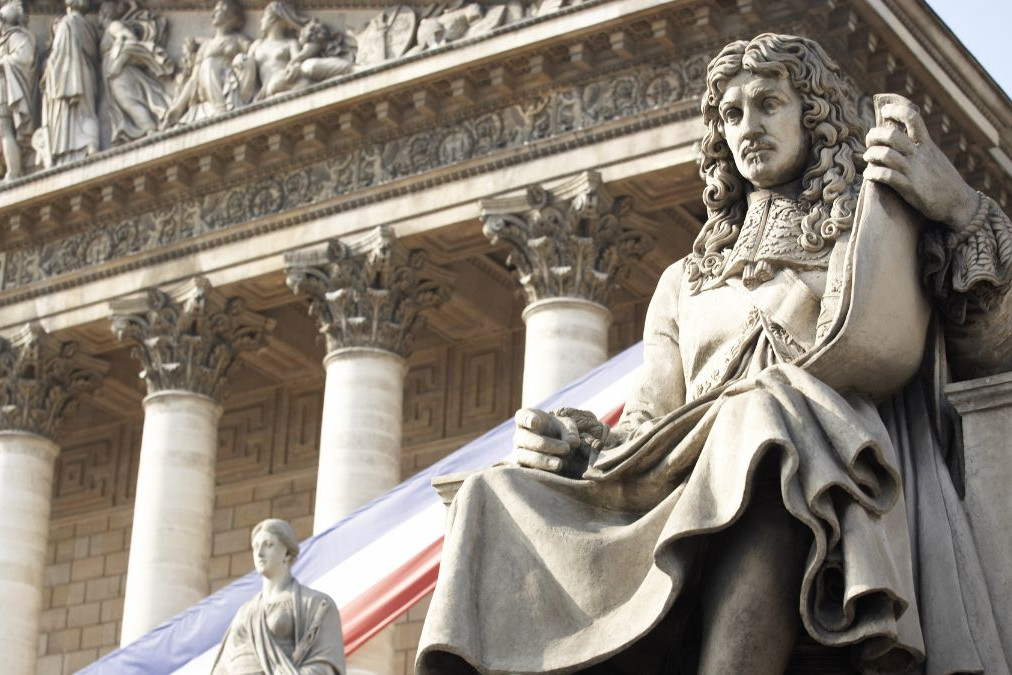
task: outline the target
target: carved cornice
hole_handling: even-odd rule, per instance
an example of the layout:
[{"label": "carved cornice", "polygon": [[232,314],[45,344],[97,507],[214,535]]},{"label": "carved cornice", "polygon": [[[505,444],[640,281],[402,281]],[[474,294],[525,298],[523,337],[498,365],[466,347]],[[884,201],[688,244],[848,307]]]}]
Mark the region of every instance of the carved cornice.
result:
[{"label": "carved cornice", "polygon": [[49,335],[36,322],[26,326],[9,340],[0,339],[0,429],[24,431],[54,439],[66,413],[76,405],[80,395],[93,392],[101,386],[102,378],[110,366],[105,362],[81,353],[76,342],[63,342]]},{"label": "carved cornice", "polygon": [[423,251],[408,251],[387,227],[378,227],[367,236],[350,245],[336,240],[317,250],[286,253],[285,258],[287,282],[294,292],[307,294],[310,301],[310,315],[314,317],[326,339],[328,352],[350,347],[368,347],[386,350],[405,357],[409,355],[412,335],[424,322],[422,311],[442,304],[451,296],[447,284],[433,278],[435,270],[426,270]]},{"label": "carved cornice", "polygon": [[130,340],[136,344],[131,354],[143,364],[140,375],[146,382],[149,393],[172,390],[183,390],[201,394],[222,402],[227,390],[227,378],[240,353],[266,348],[268,334],[273,328],[273,321],[245,309],[243,299],[236,297],[227,297],[212,288],[206,279],[197,277],[169,292],[156,289],[148,290],[144,296],[111,302],[112,330],[120,340]]},{"label": "carved cornice", "polygon": [[[573,84],[534,91],[505,106],[380,141],[358,144],[343,152],[293,168],[283,168],[232,186],[189,196],[176,203],[124,219],[107,221],[88,231],[69,235],[57,240],[8,252],[3,270],[4,290],[0,305],[25,299],[14,289],[46,281],[27,297],[52,291],[51,278],[89,269],[97,270],[79,281],[118,272],[106,263],[200,238],[200,243],[164,252],[165,257],[183,256],[225,240],[262,233],[385,198],[386,192],[374,188],[461,163],[461,169],[425,182],[419,189],[485,172],[622,134],[699,115],[694,101],[701,91],[709,49],[694,54],[669,53],[662,61],[594,71]],[[294,212],[285,221],[278,221],[276,214]],[[348,196],[369,189],[374,189],[361,198]],[[484,166],[472,160],[486,160]]]},{"label": "carved cornice", "polygon": [[482,200],[481,215],[484,224],[483,231],[493,244],[505,243],[511,247],[507,263],[514,268],[529,303],[549,298],[578,297],[604,305],[618,277],[630,262],[641,259],[651,248],[652,238],[623,225],[621,218],[631,210],[631,199],[627,197],[612,198],[596,172],[586,172],[551,190],[538,186],[531,186],[523,197]]}]

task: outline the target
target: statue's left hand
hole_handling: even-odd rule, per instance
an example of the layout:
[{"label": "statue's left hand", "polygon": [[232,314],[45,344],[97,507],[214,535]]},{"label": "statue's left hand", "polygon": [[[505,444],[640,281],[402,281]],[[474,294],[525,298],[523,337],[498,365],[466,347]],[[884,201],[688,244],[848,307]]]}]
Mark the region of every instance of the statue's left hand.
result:
[{"label": "statue's left hand", "polygon": [[970,224],[978,206],[978,198],[974,190],[968,186],[952,163],[932,140],[917,107],[901,98],[901,102],[890,102],[882,106],[880,112],[882,123],[870,130],[866,139],[867,150],[863,156],[868,165],[864,173],[865,178],[891,187],[912,206],[927,218],[944,223],[957,233]]}]

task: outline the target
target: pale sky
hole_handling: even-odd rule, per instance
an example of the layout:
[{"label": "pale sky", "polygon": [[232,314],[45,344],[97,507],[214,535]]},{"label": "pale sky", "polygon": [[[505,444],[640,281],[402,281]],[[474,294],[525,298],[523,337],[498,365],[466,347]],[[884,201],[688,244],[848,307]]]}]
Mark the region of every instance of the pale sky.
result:
[{"label": "pale sky", "polygon": [[1012,97],[1012,54],[1009,49],[1012,42],[1012,0],[927,0],[927,2],[973,55],[1010,97]]}]

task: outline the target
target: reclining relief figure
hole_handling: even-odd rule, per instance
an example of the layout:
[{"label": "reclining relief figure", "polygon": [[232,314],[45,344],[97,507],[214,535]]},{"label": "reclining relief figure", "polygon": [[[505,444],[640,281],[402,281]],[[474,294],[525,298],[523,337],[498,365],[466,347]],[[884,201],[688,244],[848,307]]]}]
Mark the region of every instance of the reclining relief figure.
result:
[{"label": "reclining relief figure", "polygon": [[321,21],[303,16],[284,0],[275,0],[266,6],[261,21],[261,35],[250,46],[246,54],[236,57],[228,85],[230,106],[236,107],[286,91],[302,88],[311,84],[349,72],[353,66],[353,56],[347,49],[341,34],[333,36]]},{"label": "reclining relief figure", "polygon": [[816,43],[801,37],[766,34],[726,46],[707,68],[701,169],[708,217],[689,255],[662,274],[645,321],[643,380],[611,431],[587,413],[518,411],[513,462],[468,477],[452,503],[439,579],[424,627],[416,666],[420,675],[470,673],[782,673],[802,630],[820,644],[845,650],[861,672],[1008,673],[1012,648],[998,631],[963,507],[946,462],[945,429],[936,399],[946,354],[958,379],[1004,370],[1011,364],[1012,224],[993,200],[970,189],[930,137],[915,105],[897,96],[876,96],[877,124],[867,135],[841,70]]}]

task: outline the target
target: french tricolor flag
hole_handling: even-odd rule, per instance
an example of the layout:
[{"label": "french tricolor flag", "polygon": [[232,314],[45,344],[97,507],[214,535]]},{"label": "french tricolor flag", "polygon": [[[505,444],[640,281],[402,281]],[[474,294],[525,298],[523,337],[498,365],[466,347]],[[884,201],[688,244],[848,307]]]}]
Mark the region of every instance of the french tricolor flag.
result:
[{"label": "french tricolor flag", "polygon": [[[331,595],[340,608],[346,648],[348,655],[429,593],[436,585],[447,510],[430,483],[434,477],[486,468],[508,456],[512,446],[513,420],[509,420],[341,520],[331,528],[303,542],[292,573],[302,583]],[[128,646],[111,653],[83,669],[80,673],[155,674],[208,674],[224,634],[238,608],[260,591],[261,580],[253,571],[161,625]],[[642,361],[642,344],[637,344],[558,392],[539,407],[550,409],[566,406],[590,410],[612,425],[637,378]]]}]

